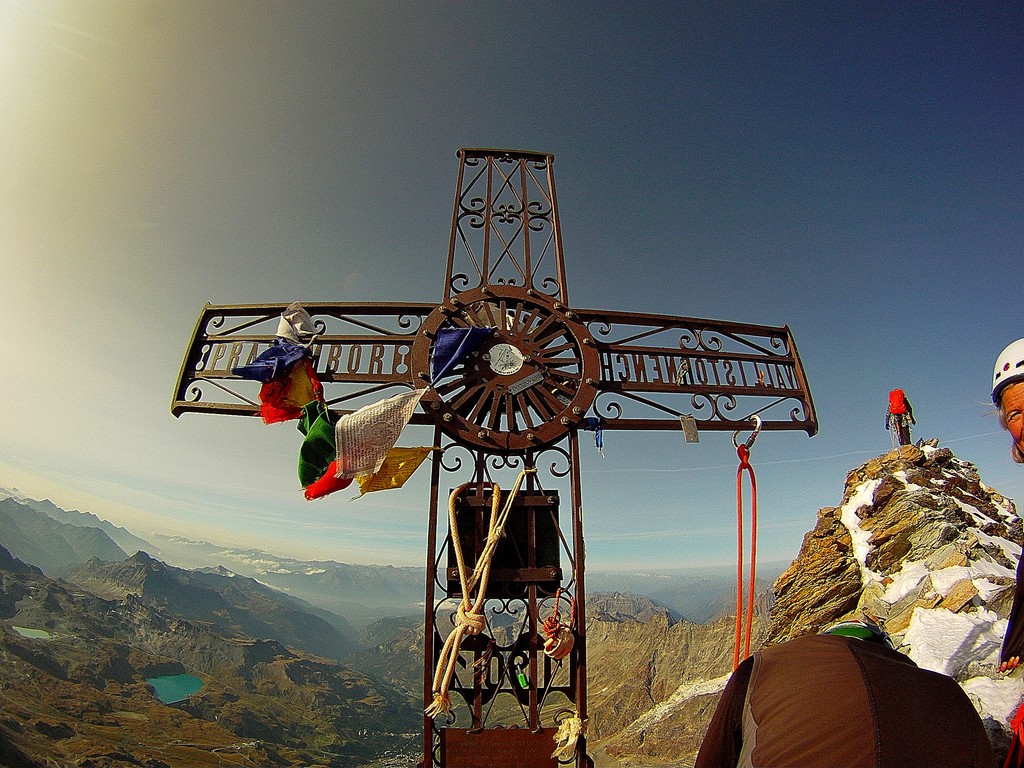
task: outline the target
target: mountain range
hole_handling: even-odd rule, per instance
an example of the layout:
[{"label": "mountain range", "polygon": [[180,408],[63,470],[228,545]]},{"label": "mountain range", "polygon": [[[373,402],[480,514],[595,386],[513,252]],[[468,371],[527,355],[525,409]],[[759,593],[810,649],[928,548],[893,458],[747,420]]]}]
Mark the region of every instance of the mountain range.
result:
[{"label": "mountain range", "polygon": [[195,568],[219,567],[256,579],[264,584],[343,617],[358,628],[384,616],[420,615],[423,611],[424,573],[423,568],[338,563],[334,561],[302,561],[254,549],[229,547],[178,537],[156,535],[153,540],[163,559],[182,567]]},{"label": "mountain range", "polygon": [[[184,619],[146,597],[146,581],[157,591],[174,587],[178,579],[144,555],[135,555],[114,579],[94,562],[86,571],[95,584],[98,569],[105,589],[132,580],[137,591],[125,591],[120,599],[103,598],[71,582],[54,580],[3,551],[0,557],[0,649],[6,662],[0,666],[0,751],[21,757],[4,765],[90,765],[204,766],[221,764],[218,752],[242,754],[249,764],[292,766],[353,766],[376,755],[381,741],[412,740],[411,725],[419,722],[419,704],[393,688],[338,662],[288,647],[275,639],[249,637],[234,631],[244,621],[237,611],[217,622]],[[157,700],[147,678],[187,674],[202,680],[201,692],[171,707]],[[209,597],[193,587],[191,596]]]},{"label": "mountain range", "polygon": [[[0,548],[0,710],[0,765],[216,765],[230,753],[243,764],[412,767],[417,760],[422,683],[422,570],[291,560],[260,552],[163,537],[127,557],[105,528],[39,518],[51,504],[8,497],[0,505]],[[780,575],[758,596],[753,647],[816,631],[840,619],[868,614],[883,621],[897,643],[917,664],[954,677],[977,705],[999,755],[1008,747],[1007,721],[1024,693],[1024,671],[998,674],[998,652],[1013,591],[1023,525],[1012,502],[984,484],[975,467],[932,440],[878,456],[848,473],[839,506],[822,508],[789,567],[758,566],[761,574]],[[734,586],[728,573],[588,574],[587,635],[589,706],[588,746],[598,768],[690,765],[732,667]],[[163,705],[145,679],[188,672],[203,680],[203,690],[179,705]],[[332,592],[337,613],[323,604],[323,592]],[[83,513],[65,513],[64,521],[85,521]],[[64,527],[93,527],[95,532],[77,533]]]},{"label": "mountain range", "polygon": [[[88,513],[64,510],[48,500],[30,500],[15,491],[0,488],[0,497],[6,492],[16,514],[0,515],[0,540],[15,556],[40,566],[49,576],[64,576],[94,557],[106,561],[119,561],[140,550],[178,568],[229,572],[248,577],[338,616],[344,616],[347,623],[360,630],[381,617],[418,616],[423,613],[424,568],[339,563],[331,560],[299,560],[256,549],[225,546],[183,537],[154,534],[145,539]],[[700,624],[729,609],[736,576],[733,567],[646,571],[588,571],[589,591],[641,594],[671,609],[678,617]],[[758,586],[764,590],[789,563],[760,563]],[[81,542],[72,547],[66,540],[87,539],[91,545]],[[32,530],[24,530],[33,519]],[[24,507],[39,513],[34,516]]]},{"label": "mountain range", "polygon": [[104,562],[95,558],[68,575],[68,580],[98,596],[111,600],[125,600],[130,594],[139,597],[148,605],[229,636],[272,638],[290,647],[342,662],[357,645],[356,632],[341,616],[324,611],[249,578],[237,575],[224,569],[215,572],[196,570],[190,571],[167,565],[140,551],[122,562]]},{"label": "mountain range", "polygon": [[135,535],[126,529],[104,520],[92,513],[63,509],[47,499],[36,500],[25,497],[13,489],[0,488],[0,497],[6,496],[13,499],[23,506],[28,507],[56,522],[79,528],[91,528],[100,530],[125,553],[133,553],[140,550],[154,551],[151,543]]},{"label": "mountain range", "polygon": [[64,575],[76,565],[94,557],[114,561],[124,559],[128,555],[109,536],[103,529],[93,526],[82,526],[57,521],[36,507],[45,507],[44,503],[28,504],[10,498],[0,499],[0,541],[15,557],[38,566],[44,573],[56,577]]}]

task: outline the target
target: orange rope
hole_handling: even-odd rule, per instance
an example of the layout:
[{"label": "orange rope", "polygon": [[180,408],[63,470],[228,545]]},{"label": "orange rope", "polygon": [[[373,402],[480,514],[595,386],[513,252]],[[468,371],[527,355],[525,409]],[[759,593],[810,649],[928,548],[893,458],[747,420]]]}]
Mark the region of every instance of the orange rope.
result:
[{"label": "orange rope", "polygon": [[734,671],[740,663],[741,638],[743,631],[743,505],[742,478],[744,469],[748,471],[751,488],[751,548],[748,598],[745,639],[743,645],[743,657],[749,657],[755,594],[756,543],[757,535],[757,502],[756,481],[753,469],[749,462],[749,444],[741,444],[736,447],[739,460],[736,485],[737,497],[737,526],[738,534],[737,557],[737,594],[736,629],[734,651]]}]

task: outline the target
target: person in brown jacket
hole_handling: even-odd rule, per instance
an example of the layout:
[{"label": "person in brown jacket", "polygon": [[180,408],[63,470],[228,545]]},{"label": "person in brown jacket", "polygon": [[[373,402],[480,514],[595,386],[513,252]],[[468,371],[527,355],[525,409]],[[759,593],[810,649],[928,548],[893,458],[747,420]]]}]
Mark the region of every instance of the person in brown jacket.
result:
[{"label": "person in brown jacket", "polygon": [[843,766],[847,768],[991,768],[997,764],[982,721],[964,691],[952,678],[917,666],[911,659],[895,650],[883,631],[868,622],[845,622],[819,635],[803,636],[757,652],[739,664],[726,687],[696,759],[695,768],[727,768],[757,766],[807,768]]}]

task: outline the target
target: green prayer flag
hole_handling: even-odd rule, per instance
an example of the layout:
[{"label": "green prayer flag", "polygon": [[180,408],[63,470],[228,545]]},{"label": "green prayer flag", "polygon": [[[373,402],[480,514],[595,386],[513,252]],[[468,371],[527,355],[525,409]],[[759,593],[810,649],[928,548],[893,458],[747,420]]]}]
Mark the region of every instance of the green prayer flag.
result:
[{"label": "green prayer flag", "polygon": [[297,427],[306,437],[300,448],[298,464],[298,477],[303,488],[307,487],[322,477],[336,457],[335,431],[333,417],[325,405],[319,401],[313,401],[304,406]]}]

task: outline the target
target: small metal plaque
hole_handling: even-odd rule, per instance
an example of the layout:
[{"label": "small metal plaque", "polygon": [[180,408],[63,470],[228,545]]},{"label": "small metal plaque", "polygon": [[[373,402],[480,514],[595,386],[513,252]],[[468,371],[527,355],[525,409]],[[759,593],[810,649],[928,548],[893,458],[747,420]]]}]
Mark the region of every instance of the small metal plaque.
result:
[{"label": "small metal plaque", "polygon": [[544,376],[543,372],[538,370],[523,379],[514,383],[508,387],[509,392],[515,395],[520,393],[533,386],[540,383],[544,380]]},{"label": "small metal plaque", "polygon": [[686,443],[695,443],[699,442],[699,434],[695,418],[689,414],[680,415],[680,421]]},{"label": "small metal plaque", "polygon": [[554,732],[549,729],[534,731],[518,728],[491,728],[480,731],[471,731],[443,727],[440,731],[442,764],[448,768],[554,768],[559,764],[551,755],[555,745]]}]

